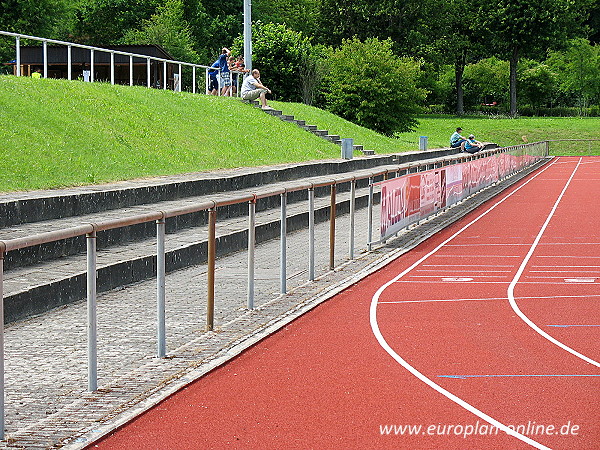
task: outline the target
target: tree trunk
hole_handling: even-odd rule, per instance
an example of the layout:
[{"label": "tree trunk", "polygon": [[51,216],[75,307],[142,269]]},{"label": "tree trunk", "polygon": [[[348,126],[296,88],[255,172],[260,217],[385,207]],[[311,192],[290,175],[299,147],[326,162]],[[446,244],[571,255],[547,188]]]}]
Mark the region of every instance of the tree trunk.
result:
[{"label": "tree trunk", "polygon": [[519,47],[515,46],[512,53],[510,60],[510,117],[516,117],[517,113],[517,69],[519,58]]},{"label": "tree trunk", "polygon": [[456,113],[460,116],[464,114],[464,94],[462,80],[463,75],[465,66],[466,56],[464,50],[455,62],[455,80],[456,94],[457,96]]}]

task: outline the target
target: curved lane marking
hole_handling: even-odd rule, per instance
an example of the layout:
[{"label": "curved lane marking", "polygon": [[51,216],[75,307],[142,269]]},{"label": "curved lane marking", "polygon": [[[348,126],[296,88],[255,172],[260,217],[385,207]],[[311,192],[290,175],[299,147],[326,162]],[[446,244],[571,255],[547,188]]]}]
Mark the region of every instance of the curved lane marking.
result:
[{"label": "curved lane marking", "polygon": [[391,285],[407,274],[467,229],[489,213],[529,183],[547,170],[555,164],[557,160],[553,162],[507,195],[440,244],[430,252],[422,257],[398,275],[380,287],[372,298],[370,309],[370,322],[373,333],[381,347],[395,360],[402,366],[416,377],[438,392],[465,409],[506,433],[538,449],[545,450],[549,448],[514,430],[501,423],[440,386],[413,367],[391,348],[383,336],[380,330],[377,319],[377,307],[379,299],[382,293]]},{"label": "curved lane marking", "polygon": [[[526,316],[519,308],[515,300],[514,291],[515,287],[522,275],[527,264],[531,258],[540,240],[564,195],[581,163],[582,159],[580,158],[571,175],[567,181],[561,193],[555,203],[529,250],[522,262],[508,288],[507,294],[511,307],[520,318],[531,328],[543,337],[564,350],[585,361],[597,367],[600,367],[600,363],[580,353],[551,336],[544,331]],[[568,282],[566,278],[564,282]]]}]

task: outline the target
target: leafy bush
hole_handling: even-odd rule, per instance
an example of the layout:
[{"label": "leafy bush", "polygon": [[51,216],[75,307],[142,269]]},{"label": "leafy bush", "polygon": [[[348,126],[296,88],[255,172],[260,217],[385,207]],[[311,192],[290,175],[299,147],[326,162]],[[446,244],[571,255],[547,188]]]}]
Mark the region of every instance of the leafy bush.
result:
[{"label": "leafy bush", "polygon": [[[309,40],[300,33],[291,30],[280,24],[256,22],[253,26],[252,35],[252,67],[260,70],[263,83],[273,91],[274,98],[285,101],[300,102],[303,98],[303,91],[301,79],[301,75],[312,53],[312,47]],[[243,54],[243,37],[239,36],[234,43],[233,50],[235,54]]]},{"label": "leafy bush", "polygon": [[327,71],[324,85],[327,110],[352,122],[390,136],[397,132],[411,131],[418,123],[414,116],[421,111],[420,107],[426,96],[426,91],[416,87],[420,72],[420,63],[410,58],[401,58],[394,55],[391,40],[367,39],[364,43],[355,38],[351,40],[345,40],[340,48],[333,50],[327,62]]}]

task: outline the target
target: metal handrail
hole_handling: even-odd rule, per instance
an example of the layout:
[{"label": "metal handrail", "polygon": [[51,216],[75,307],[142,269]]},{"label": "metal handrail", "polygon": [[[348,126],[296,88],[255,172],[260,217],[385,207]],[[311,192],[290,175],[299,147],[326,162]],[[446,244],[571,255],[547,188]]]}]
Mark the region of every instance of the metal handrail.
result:
[{"label": "metal handrail", "polygon": [[[49,232],[42,233],[29,237],[0,240],[0,254],[19,249],[85,235],[89,233],[103,231],[189,214],[232,205],[292,192],[312,189],[383,176],[387,174],[395,174],[408,169],[423,167],[426,164],[412,162],[396,165],[389,165],[377,170],[368,169],[356,172],[352,175],[345,175],[322,177],[317,178],[312,181],[296,182],[285,188],[268,188],[248,194],[227,196],[218,200],[209,200],[193,205],[161,211],[152,212],[143,214],[82,225]],[[443,163],[449,160],[454,163],[485,157],[498,153],[517,150],[528,147],[537,143],[531,143],[493,149],[467,156],[463,155],[436,158],[435,163]]]},{"label": "metal handrail", "polygon": [[[193,67],[193,92],[196,93],[196,76],[195,72],[197,68],[204,69],[206,73],[210,70],[220,71],[220,68],[215,68],[204,65],[140,54],[92,46],[64,41],[21,34],[3,31],[0,31],[0,35],[8,36],[16,38],[16,56],[15,60],[16,68],[16,76],[21,76],[20,57],[20,39],[25,39],[38,41],[43,43],[44,77],[47,77],[47,68],[48,64],[46,47],[48,43],[65,46],[68,50],[68,79],[71,80],[70,48],[73,47],[90,50],[91,55],[96,51],[111,54],[111,84],[114,84],[114,55],[129,56],[131,64],[132,58],[137,58],[147,60],[149,65],[150,61],[156,61],[164,64],[164,70],[166,73],[166,64],[173,64],[179,67],[179,73],[180,77],[178,90],[181,90],[181,66]],[[93,72],[94,61],[92,55],[91,58],[92,74]],[[148,72],[147,86],[150,87],[150,76]],[[166,80],[164,80],[163,89],[166,89]],[[130,69],[130,85],[132,76]],[[206,83],[208,86],[208,79]]]}]

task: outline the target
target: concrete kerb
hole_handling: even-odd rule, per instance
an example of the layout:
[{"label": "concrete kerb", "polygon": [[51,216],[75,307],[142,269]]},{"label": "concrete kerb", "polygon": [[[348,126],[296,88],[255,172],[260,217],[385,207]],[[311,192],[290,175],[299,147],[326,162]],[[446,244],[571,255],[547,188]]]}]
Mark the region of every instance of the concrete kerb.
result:
[{"label": "concrete kerb", "polygon": [[[546,159],[519,173],[500,181],[493,185],[473,194],[456,205],[424,220],[419,225],[405,231],[397,237],[388,239],[387,243],[353,260],[349,260],[334,270],[317,277],[314,282],[308,282],[296,289],[325,280],[331,275],[351,266],[358,260],[369,258],[374,260],[359,271],[324,289],[317,295],[305,300],[278,317],[271,320],[258,329],[244,336],[222,350],[211,360],[191,370],[170,385],[148,397],[140,403],[115,417],[104,425],[90,427],[79,434],[75,442],[68,443],[62,447],[69,450],[79,450],[86,447],[129,422],[142,413],[150,409],[194,381],[227,362],[270,335],[284,327],[307,312],[373,273],[381,269],[446,227],[457,221],[476,208],[488,201],[550,160]],[[265,304],[256,309],[262,309],[268,305]],[[236,317],[231,323],[241,319]],[[253,314],[249,310],[246,315]]]}]

